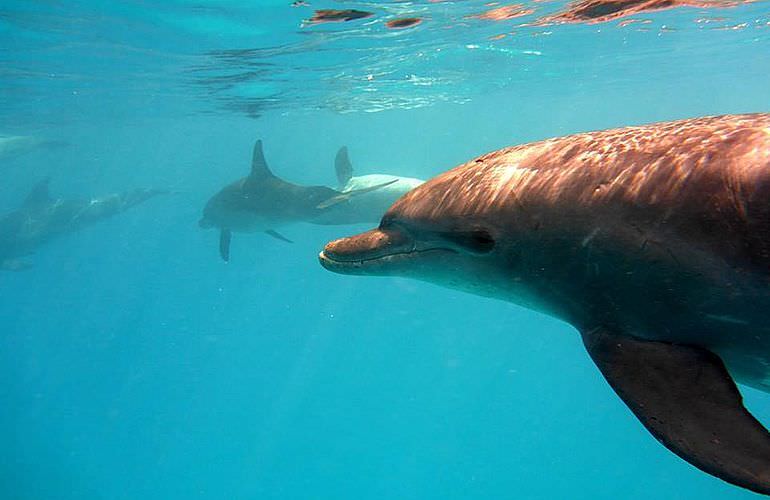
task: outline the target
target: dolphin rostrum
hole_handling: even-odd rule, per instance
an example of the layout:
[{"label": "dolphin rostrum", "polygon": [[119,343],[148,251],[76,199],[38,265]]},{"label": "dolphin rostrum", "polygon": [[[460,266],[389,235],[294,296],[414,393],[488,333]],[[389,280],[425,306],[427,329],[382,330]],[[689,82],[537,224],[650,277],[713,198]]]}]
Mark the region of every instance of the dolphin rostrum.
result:
[{"label": "dolphin rostrum", "polygon": [[377,223],[390,206],[399,198],[412,189],[423,183],[421,179],[384,174],[370,174],[358,176],[353,176],[353,168],[349,158],[347,147],[343,146],[338,151],[335,158],[335,169],[338,181],[339,190],[344,193],[354,192],[376,186],[385,186],[361,196],[351,197],[310,221],[315,224],[328,225],[335,225],[361,223]]},{"label": "dolphin rostrum", "polygon": [[203,228],[215,227],[220,229],[220,255],[224,261],[229,261],[230,245],[232,232],[264,232],[276,238],[288,242],[292,241],[276,231],[276,228],[295,222],[310,222],[332,209],[336,205],[349,199],[384,187],[397,181],[393,180],[368,187],[342,192],[323,186],[302,186],[288,182],[274,175],[269,168],[264,157],[261,140],[257,140],[253,150],[251,170],[249,175],[226,186],[208,200],[198,225]]},{"label": "dolphin rostrum", "polygon": [[17,271],[29,268],[32,264],[20,258],[32,254],[40,246],[62,235],[76,231],[122,212],[136,205],[165,192],[153,189],[137,189],[128,192],[112,194],[87,200],[68,200],[51,198],[49,191],[49,179],[44,179],[35,185],[18,209],[0,217],[0,269]]},{"label": "dolphin rostrum", "polygon": [[770,393],[770,113],[709,117],[573,135],[499,150],[482,156],[438,176],[406,194],[388,210],[377,229],[327,244],[319,258],[325,268],[343,274],[407,276],[480,295],[515,302],[565,320],[579,330],[587,351],[611,387],[655,438],[687,462],[728,482],[764,494],[770,494],[770,434],[744,407],[734,379]]}]

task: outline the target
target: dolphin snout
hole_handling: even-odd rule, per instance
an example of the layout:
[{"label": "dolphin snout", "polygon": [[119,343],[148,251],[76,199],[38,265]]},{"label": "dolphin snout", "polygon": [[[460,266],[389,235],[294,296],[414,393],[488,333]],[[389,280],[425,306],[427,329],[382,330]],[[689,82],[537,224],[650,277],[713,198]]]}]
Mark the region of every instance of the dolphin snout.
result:
[{"label": "dolphin snout", "polygon": [[213,227],[213,225],[210,220],[204,217],[199,220],[198,225],[200,228],[207,229]]},{"label": "dolphin snout", "polygon": [[348,274],[353,273],[360,268],[376,261],[381,261],[390,256],[411,253],[414,249],[414,240],[403,232],[394,230],[374,229],[355,236],[335,240],[327,244],[324,249],[319,255],[319,260],[324,267],[332,271]]},{"label": "dolphin snout", "polygon": [[368,260],[413,249],[412,239],[399,231],[374,229],[355,236],[334,240],[326,245],[323,252],[328,257],[340,261],[355,261]]}]

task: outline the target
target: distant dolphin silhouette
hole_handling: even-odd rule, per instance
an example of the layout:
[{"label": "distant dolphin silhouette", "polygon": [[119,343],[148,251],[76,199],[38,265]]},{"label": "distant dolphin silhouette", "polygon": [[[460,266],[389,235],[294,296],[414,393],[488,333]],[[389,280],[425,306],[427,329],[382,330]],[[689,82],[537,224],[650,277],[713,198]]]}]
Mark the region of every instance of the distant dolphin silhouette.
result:
[{"label": "distant dolphin silhouette", "polygon": [[68,144],[62,141],[49,140],[34,136],[24,136],[4,135],[0,134],[0,159],[3,159],[20,155],[36,149],[62,147]]},{"label": "distant dolphin silhouette", "polygon": [[341,192],[325,186],[302,186],[288,182],[274,175],[269,168],[264,157],[261,140],[257,140],[253,150],[251,171],[249,175],[226,186],[208,200],[198,225],[203,228],[220,228],[220,240],[219,249],[221,258],[225,261],[229,261],[232,232],[263,232],[278,239],[291,243],[289,239],[277,232],[276,228],[295,222],[310,222],[321,216],[338,204],[347,201],[352,197],[371,192],[396,182],[395,180],[363,188]]},{"label": "distant dolphin silhouette", "polygon": [[384,174],[371,174],[359,176],[353,176],[353,168],[349,158],[347,146],[343,146],[338,151],[335,158],[335,168],[340,192],[346,193],[376,186],[388,185],[360,196],[352,197],[336,205],[310,222],[323,225],[335,225],[361,223],[377,223],[392,204],[407,192],[423,183],[421,179]]},{"label": "distant dolphin silhouette", "polygon": [[44,179],[35,186],[28,195],[19,209],[0,217],[0,269],[15,271],[27,269],[32,266],[29,262],[19,258],[32,254],[41,246],[62,235],[73,232],[122,212],[153,197],[166,192],[152,189],[138,189],[128,192],[114,194],[86,200],[75,200],[53,199],[49,193],[49,179]]}]

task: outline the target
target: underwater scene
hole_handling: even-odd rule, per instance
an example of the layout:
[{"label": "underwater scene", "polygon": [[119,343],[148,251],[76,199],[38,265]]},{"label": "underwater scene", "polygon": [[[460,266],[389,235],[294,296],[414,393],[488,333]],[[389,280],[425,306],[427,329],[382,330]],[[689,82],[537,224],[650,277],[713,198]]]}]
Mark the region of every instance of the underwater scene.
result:
[{"label": "underwater scene", "polygon": [[0,5],[0,455],[0,499],[749,499],[770,493],[770,284],[770,3],[760,0],[396,0],[276,0],[60,1],[4,0]]}]

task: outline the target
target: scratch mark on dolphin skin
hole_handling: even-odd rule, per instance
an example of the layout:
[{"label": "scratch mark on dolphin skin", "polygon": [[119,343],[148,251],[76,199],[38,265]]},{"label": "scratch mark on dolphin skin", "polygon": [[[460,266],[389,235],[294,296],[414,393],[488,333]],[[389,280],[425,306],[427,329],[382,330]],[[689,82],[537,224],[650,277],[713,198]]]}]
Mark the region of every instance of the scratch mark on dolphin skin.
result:
[{"label": "scratch mark on dolphin skin", "polygon": [[732,324],[748,325],[750,323],[744,320],[727,315],[710,314],[706,314],[706,317],[714,320]]},{"label": "scratch mark on dolphin skin", "polygon": [[599,232],[601,228],[597,227],[596,227],[581,241],[581,245],[582,247],[586,247],[595,237]]},{"label": "scratch mark on dolphin skin", "polygon": [[682,264],[670,248],[666,248],[666,251],[669,255],[679,267],[682,267]]}]

